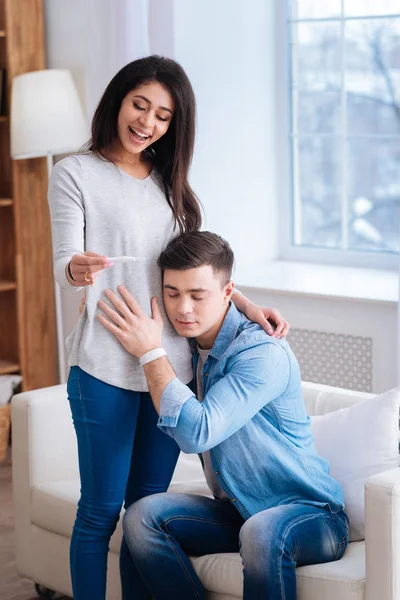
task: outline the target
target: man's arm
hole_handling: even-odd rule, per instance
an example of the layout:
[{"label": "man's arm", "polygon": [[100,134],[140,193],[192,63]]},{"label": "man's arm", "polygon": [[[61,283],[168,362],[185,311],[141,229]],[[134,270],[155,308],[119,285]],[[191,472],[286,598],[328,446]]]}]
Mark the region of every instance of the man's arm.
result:
[{"label": "man's arm", "polygon": [[[167,384],[162,394],[159,406],[159,427],[166,433],[175,439],[182,450],[187,453],[201,453],[217,445],[232,435],[247,423],[269,402],[280,396],[287,387],[289,379],[289,362],[285,349],[275,343],[268,343],[245,349],[232,359],[228,373],[209,388],[202,403],[198,401],[190,389],[176,377]],[[158,370],[156,363],[153,368]]]},{"label": "man's arm", "polygon": [[144,365],[144,371],[148,385],[150,394],[155,408],[158,414],[160,414],[160,406],[162,394],[169,383],[177,377],[167,357],[164,356],[160,358]]}]

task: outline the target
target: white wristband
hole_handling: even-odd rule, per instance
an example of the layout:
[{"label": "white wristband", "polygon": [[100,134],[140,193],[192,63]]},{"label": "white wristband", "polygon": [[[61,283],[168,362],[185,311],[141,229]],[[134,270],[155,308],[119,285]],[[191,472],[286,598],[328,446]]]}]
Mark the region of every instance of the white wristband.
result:
[{"label": "white wristband", "polygon": [[145,366],[144,365],[157,359],[167,355],[167,353],[164,348],[158,348],[151,350],[146,353],[140,357],[139,361],[141,366]]}]

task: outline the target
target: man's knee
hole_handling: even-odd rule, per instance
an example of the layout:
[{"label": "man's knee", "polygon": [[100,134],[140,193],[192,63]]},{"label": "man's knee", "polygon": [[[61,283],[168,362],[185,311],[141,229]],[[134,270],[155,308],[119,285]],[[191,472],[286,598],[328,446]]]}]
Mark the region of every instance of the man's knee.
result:
[{"label": "man's knee", "polygon": [[167,493],[163,493],[142,498],[131,505],[124,514],[122,526],[125,538],[131,551],[138,546],[144,546],[151,533],[158,529],[158,524],[161,519],[163,508],[167,499]]},{"label": "man's knee", "polygon": [[271,509],[254,515],[245,522],[241,529],[239,538],[240,544],[240,551],[243,558],[247,556],[254,560],[263,560],[275,557],[286,550],[287,536],[285,536],[285,528],[278,511],[274,509]]}]

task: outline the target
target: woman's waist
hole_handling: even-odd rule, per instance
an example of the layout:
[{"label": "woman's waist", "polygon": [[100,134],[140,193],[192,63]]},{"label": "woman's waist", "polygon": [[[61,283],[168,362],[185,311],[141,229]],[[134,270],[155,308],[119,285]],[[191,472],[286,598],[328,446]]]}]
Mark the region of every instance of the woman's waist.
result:
[{"label": "woman's waist", "polygon": [[[127,352],[115,336],[103,327],[96,317],[100,310],[97,307],[97,301],[91,307],[88,300],[84,313],[80,318],[74,329],[68,338],[67,343],[71,353],[74,352],[80,355],[90,354],[92,356],[106,357],[110,361],[121,361],[128,362],[137,361],[137,359]],[[185,358],[191,362],[191,353],[188,341],[184,338],[178,335],[168,320],[164,317],[164,325],[162,337],[162,343],[167,352],[168,356],[173,360]]]}]

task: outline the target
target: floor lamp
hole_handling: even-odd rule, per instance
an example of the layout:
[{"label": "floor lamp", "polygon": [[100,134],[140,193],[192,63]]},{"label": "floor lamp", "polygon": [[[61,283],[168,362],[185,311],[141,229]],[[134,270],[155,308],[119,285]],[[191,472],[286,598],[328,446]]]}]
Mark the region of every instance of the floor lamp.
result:
[{"label": "floor lamp", "polygon": [[[70,71],[57,69],[49,69],[18,75],[13,79],[11,97],[11,155],[14,160],[47,157],[48,175],[50,175],[53,164],[53,156],[61,154],[68,154],[76,151],[88,140],[88,129],[80,101]],[[66,382],[64,334],[61,291],[60,286],[55,282],[55,294],[59,376],[60,382]]]}]

